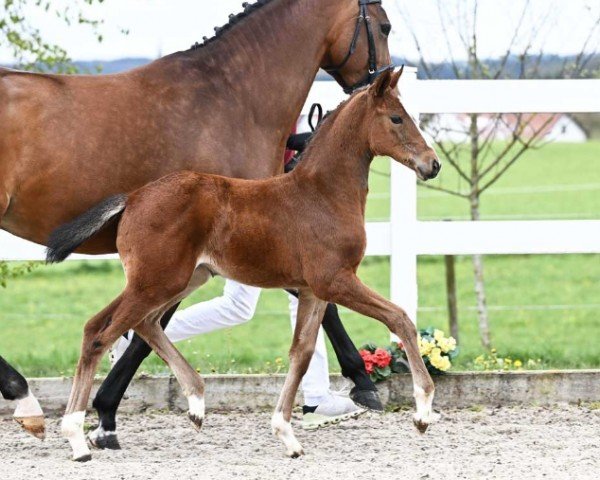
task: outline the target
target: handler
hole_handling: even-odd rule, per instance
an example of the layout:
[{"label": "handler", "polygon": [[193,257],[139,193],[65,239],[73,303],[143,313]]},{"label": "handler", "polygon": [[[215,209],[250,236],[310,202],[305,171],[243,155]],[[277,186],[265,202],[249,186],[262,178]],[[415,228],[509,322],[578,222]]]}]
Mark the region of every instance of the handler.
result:
[{"label": "handler", "polygon": [[[260,288],[245,285],[232,280],[226,279],[222,296],[196,304],[186,309],[175,313],[164,331],[171,342],[179,342],[198,335],[246,323],[254,317],[261,290]],[[302,426],[307,430],[332,425],[355,417],[366,411],[354,403],[345,393],[330,391],[329,371],[327,354],[322,327],[319,332],[314,354],[302,382],[304,400]],[[285,160],[287,173],[297,165],[301,153],[310,139],[312,133],[303,133],[289,137]],[[126,337],[122,337],[111,349],[111,363],[114,365],[127,349],[133,337],[131,330]],[[288,293],[291,328],[295,330],[298,305],[298,299],[294,296]]]}]

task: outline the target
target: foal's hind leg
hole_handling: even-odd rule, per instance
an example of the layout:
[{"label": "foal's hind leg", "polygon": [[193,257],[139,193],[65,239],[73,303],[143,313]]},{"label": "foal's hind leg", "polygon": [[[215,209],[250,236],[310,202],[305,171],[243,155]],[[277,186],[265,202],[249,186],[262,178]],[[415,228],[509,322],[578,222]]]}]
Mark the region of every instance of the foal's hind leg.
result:
[{"label": "foal's hind leg", "polygon": [[[93,432],[88,433],[88,438],[94,447],[102,449],[120,449],[117,433],[116,414],[120,403],[127,389],[143,360],[149,356],[152,350],[142,338],[135,334],[129,346],[109,373],[99,389],[93,402],[93,407],[97,410],[99,418],[99,425]],[[164,330],[179,305],[179,302],[166,312],[161,319],[160,324]]]},{"label": "foal's hind leg", "polygon": [[304,453],[302,447],[295,437],[290,423],[292,410],[299,385],[303,376],[306,372],[313,354],[326,303],[318,299],[310,291],[302,290],[299,296],[298,316],[292,344],[290,351],[290,367],[276,408],[271,422],[273,433],[282,440],[286,447],[286,454],[294,459]]},{"label": "foal's hind leg", "polygon": [[159,357],[163,359],[170,368],[177,379],[188,402],[189,409],[188,414],[190,419],[199,430],[201,427],[205,416],[204,383],[202,378],[191,366],[171,342],[158,322],[146,321],[136,327],[135,330],[152,348]]},{"label": "foal's hind leg", "polygon": [[30,390],[27,382],[23,376],[13,367],[0,356],[0,392],[5,399],[17,402],[17,406],[15,411],[13,417],[27,432],[42,440],[45,438],[45,424],[44,415],[39,403]]},{"label": "foal's hind leg", "polygon": [[378,320],[383,323],[402,340],[409,362],[413,380],[417,412],[414,417],[414,422],[419,431],[424,432],[436,417],[432,409],[432,405],[434,394],[434,384],[426,368],[418,348],[416,327],[411,321],[405,311],[368,288],[359,280],[353,272],[343,272],[319,291],[319,296],[351,309],[358,313]]}]

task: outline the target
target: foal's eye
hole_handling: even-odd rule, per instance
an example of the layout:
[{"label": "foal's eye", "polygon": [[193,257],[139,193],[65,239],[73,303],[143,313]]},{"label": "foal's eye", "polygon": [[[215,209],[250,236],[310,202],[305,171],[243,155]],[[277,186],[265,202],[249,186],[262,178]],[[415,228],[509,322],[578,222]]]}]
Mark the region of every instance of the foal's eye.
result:
[{"label": "foal's eye", "polygon": [[385,37],[389,36],[392,28],[392,25],[390,24],[381,24],[380,29],[381,27],[381,31]]},{"label": "foal's eye", "polygon": [[399,116],[398,116],[395,115],[390,117],[392,122],[392,123],[397,124],[402,124],[403,122],[402,118]]}]

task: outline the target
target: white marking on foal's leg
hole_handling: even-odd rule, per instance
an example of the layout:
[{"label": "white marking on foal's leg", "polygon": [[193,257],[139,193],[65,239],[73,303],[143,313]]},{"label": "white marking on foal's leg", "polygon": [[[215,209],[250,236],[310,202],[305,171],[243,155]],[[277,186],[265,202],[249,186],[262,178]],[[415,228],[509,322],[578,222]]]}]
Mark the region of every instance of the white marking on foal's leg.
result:
[{"label": "white marking on foal's leg", "polygon": [[197,428],[200,429],[202,426],[205,415],[205,402],[204,398],[197,395],[192,395],[188,397],[187,396],[189,408],[188,415],[189,417]]},{"label": "white marking on foal's leg", "polygon": [[29,433],[42,440],[45,438],[45,427],[44,414],[38,401],[29,389],[27,395],[27,396],[17,401],[17,406],[13,415],[14,419]]},{"label": "white marking on foal's leg", "polygon": [[414,387],[414,395],[416,402],[417,411],[413,418],[414,420],[414,424],[421,433],[425,432],[430,424],[433,423],[439,419],[439,415],[434,413],[432,406],[434,395],[434,393],[426,394],[423,389],[415,384]]},{"label": "white marking on foal's leg", "polygon": [[286,454],[292,458],[296,458],[304,454],[303,448],[294,435],[293,429],[290,422],[285,421],[282,412],[275,412],[272,418],[271,424],[273,433],[281,440],[282,440],[286,448]]},{"label": "white marking on foal's leg", "polygon": [[84,425],[85,411],[82,411],[64,415],[61,426],[62,435],[69,441],[73,452],[73,460],[82,462],[91,460],[91,453],[87,445],[83,427]]}]

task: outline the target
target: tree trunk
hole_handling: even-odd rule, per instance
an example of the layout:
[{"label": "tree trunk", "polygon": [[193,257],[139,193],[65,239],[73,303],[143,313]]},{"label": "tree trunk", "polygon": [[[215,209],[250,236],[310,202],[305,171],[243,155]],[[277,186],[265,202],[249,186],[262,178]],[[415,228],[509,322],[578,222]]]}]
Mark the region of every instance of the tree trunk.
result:
[{"label": "tree trunk", "polygon": [[456,288],[455,265],[455,257],[452,255],[445,255],[446,277],[447,298],[450,333],[459,344],[458,312]]},{"label": "tree trunk", "polygon": [[[484,278],[483,256],[477,254],[472,257],[476,298],[479,329],[481,342],[484,347],[489,350],[491,346],[488,311],[487,307]],[[471,114],[470,130],[471,150],[471,182],[470,205],[471,221],[480,221],[479,160],[479,133],[477,123],[478,114]]]}]

